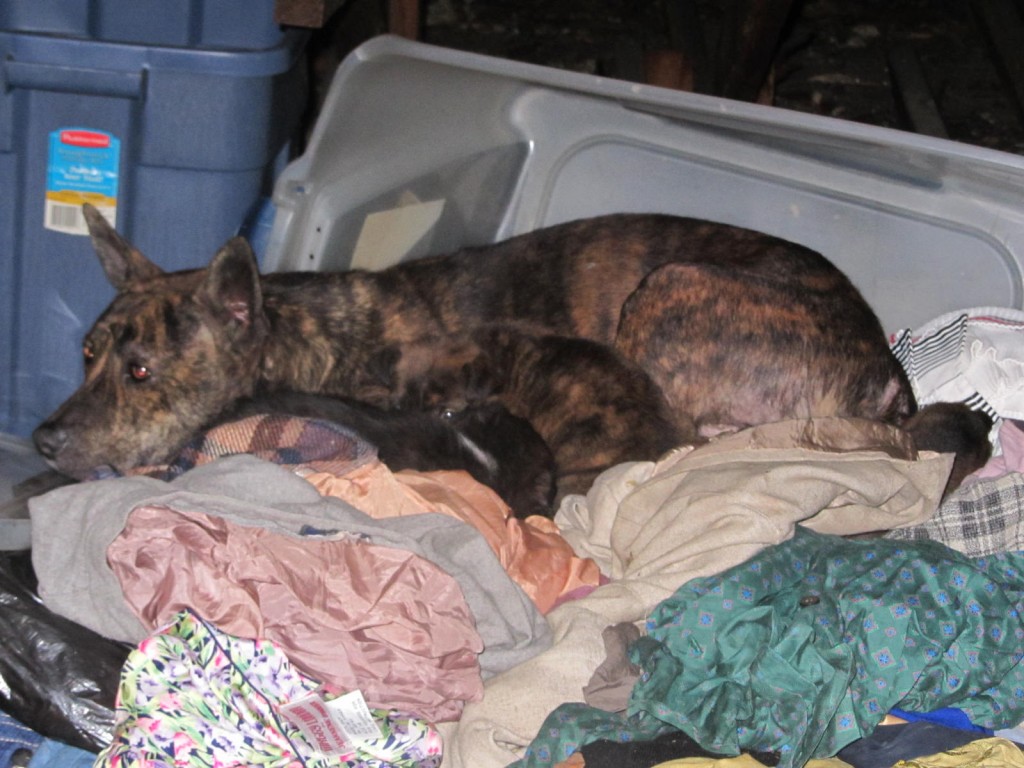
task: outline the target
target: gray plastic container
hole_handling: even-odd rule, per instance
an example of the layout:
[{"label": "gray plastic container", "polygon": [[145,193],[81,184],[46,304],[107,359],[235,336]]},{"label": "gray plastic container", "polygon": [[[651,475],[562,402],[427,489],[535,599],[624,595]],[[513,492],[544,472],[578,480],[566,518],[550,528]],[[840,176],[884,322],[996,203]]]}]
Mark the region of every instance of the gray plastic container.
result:
[{"label": "gray plastic container", "polygon": [[887,331],[917,326],[950,310],[979,306],[1022,307],[1024,246],[1024,158],[948,141],[768,107],[691,94],[454,51],[383,36],[360,46],[340,65],[306,152],[279,175],[274,196],[276,211],[264,263],[268,270],[339,270],[352,266],[381,267],[395,261],[493,241],[547,225],[615,211],[656,211],[710,219],[758,229],[820,250],[850,275],[879,314]]}]

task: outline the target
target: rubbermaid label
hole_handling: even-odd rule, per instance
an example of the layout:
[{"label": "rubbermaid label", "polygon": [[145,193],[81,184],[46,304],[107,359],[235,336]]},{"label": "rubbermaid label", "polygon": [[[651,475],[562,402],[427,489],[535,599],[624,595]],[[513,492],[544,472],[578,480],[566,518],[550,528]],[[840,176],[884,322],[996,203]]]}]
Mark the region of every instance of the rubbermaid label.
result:
[{"label": "rubbermaid label", "polygon": [[106,132],[78,127],[67,127],[50,132],[44,225],[47,229],[77,235],[87,235],[88,231],[81,210],[82,203],[88,202],[97,207],[116,228],[120,154],[120,139]]}]

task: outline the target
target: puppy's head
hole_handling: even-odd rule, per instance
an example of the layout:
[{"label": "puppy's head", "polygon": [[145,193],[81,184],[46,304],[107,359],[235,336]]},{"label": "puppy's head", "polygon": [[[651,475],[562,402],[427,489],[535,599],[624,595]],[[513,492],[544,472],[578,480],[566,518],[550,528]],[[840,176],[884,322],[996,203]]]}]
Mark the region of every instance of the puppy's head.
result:
[{"label": "puppy's head", "polygon": [[526,420],[513,415],[496,402],[471,407],[458,411],[448,408],[442,417],[490,458],[488,485],[495,489],[519,518],[535,515],[551,517],[554,513],[556,467],[554,457],[549,447]]}]

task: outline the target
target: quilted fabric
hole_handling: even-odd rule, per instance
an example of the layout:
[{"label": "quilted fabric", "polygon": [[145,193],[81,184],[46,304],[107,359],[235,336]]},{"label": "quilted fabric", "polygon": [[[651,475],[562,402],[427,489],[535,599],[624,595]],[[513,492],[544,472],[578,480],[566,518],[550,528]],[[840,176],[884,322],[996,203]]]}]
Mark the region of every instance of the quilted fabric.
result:
[{"label": "quilted fabric", "polygon": [[[214,427],[192,439],[168,464],[137,467],[127,474],[148,476],[164,480],[170,480],[193,468],[226,456],[250,454],[269,462],[289,467],[315,462],[322,470],[343,473],[376,457],[376,448],[347,427],[328,421],[277,414],[266,414],[246,417]],[[92,475],[94,480],[118,476],[111,468],[100,468]]]}]

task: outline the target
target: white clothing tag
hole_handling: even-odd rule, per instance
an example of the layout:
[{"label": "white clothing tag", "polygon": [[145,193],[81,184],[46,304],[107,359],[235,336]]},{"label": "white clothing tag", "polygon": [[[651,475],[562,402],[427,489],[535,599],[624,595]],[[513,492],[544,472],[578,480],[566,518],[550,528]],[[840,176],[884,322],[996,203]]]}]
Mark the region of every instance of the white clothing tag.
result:
[{"label": "white clothing tag", "polygon": [[317,692],[306,697],[281,706],[278,711],[281,716],[294,726],[299,729],[310,746],[318,752],[325,755],[341,755],[353,751],[353,745],[328,708],[327,704]]},{"label": "white clothing tag", "polygon": [[363,696],[359,690],[354,690],[327,702],[326,705],[337,724],[350,741],[357,746],[369,742],[381,739],[383,735],[377,723],[373,718]]}]

